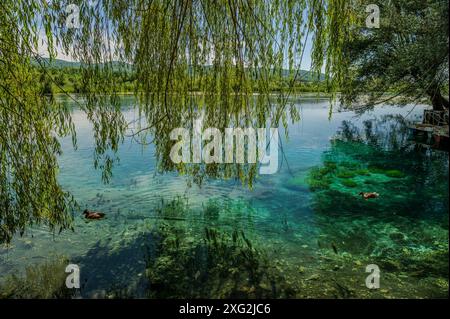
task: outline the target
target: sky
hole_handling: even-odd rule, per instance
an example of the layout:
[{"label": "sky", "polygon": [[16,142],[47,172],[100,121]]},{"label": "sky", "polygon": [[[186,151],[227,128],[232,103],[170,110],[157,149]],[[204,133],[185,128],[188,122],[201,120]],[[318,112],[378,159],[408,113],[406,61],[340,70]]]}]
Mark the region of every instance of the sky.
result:
[{"label": "sky", "polygon": [[[310,40],[308,40],[306,46],[305,51],[301,65],[301,70],[310,70],[311,66],[311,52],[312,44]],[[40,42],[38,50],[38,54],[42,57],[49,58],[47,39],[43,33],[40,37]],[[61,47],[57,47],[57,54],[56,58],[62,60],[72,62],[78,62],[71,56],[64,53]],[[287,60],[284,67],[287,68]]]},{"label": "sky", "polygon": [[[301,64],[301,70],[311,70],[311,55],[312,45],[311,36],[307,40],[305,50]],[[44,31],[40,22],[39,24],[41,26],[39,34],[40,42],[39,40],[38,54],[42,57],[49,58],[48,47],[48,42]],[[60,47],[56,48],[57,53],[56,58],[61,60],[73,62],[80,62],[75,60],[71,55],[65,54],[64,50]],[[286,59],[284,66],[287,70],[288,67],[288,63]]]}]

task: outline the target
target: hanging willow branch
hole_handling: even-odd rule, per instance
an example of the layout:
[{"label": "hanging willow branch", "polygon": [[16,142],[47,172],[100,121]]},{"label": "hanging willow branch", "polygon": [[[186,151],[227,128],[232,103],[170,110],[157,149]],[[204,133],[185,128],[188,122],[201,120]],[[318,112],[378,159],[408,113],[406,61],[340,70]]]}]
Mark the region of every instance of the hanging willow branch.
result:
[{"label": "hanging willow branch", "polygon": [[[271,95],[270,83],[287,77],[291,85],[300,80],[299,70],[306,44],[306,33],[312,34],[312,58],[314,70],[319,73],[324,65],[330,87],[336,89],[345,69],[342,47],[352,22],[351,1],[337,0],[105,0],[93,1],[3,0],[0,4],[0,146],[0,242],[9,242],[17,231],[23,233],[29,224],[44,223],[51,227],[70,228],[74,200],[63,191],[57,180],[58,165],[57,158],[61,151],[57,137],[69,135],[76,138],[69,110],[47,94],[46,86],[53,82],[38,54],[45,40],[51,59],[61,50],[80,62],[83,76],[83,102],[77,102],[93,124],[95,141],[94,165],[103,170],[105,180],[109,179],[116,152],[128,127],[120,110],[119,89],[116,77],[117,72],[134,72],[136,79],[137,108],[143,120],[139,128],[143,142],[147,133],[151,135],[155,144],[159,168],[163,171],[174,170],[191,177],[200,184],[204,177],[239,178],[251,187],[256,174],[256,165],[211,164],[207,166],[174,164],[169,159],[171,144],[168,133],[175,127],[191,127],[194,119],[202,117],[204,127],[255,127],[287,125],[287,113],[295,120],[298,115],[293,105],[288,105],[289,85],[283,86],[278,94]],[[80,28],[70,28],[67,22],[69,5],[78,5]]]}]

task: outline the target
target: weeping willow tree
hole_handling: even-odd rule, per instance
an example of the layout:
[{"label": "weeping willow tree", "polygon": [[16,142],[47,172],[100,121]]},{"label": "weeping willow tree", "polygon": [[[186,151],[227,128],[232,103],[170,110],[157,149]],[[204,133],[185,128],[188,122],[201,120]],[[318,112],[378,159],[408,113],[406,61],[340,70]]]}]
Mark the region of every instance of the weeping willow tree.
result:
[{"label": "weeping willow tree", "polygon": [[[449,26],[448,22],[449,2],[440,0],[393,0],[380,2],[380,27],[371,29],[362,24],[352,29],[352,38],[347,40],[344,49],[344,60],[348,66],[348,71],[345,75],[345,79],[341,82],[343,106],[364,111],[380,103],[393,102],[398,105],[415,102],[423,102],[432,104],[434,110],[441,111],[449,108],[448,96],[449,74]],[[366,5],[373,1],[365,0]],[[365,98],[362,102],[361,96]]]},{"label": "weeping willow tree", "polygon": [[[186,174],[199,183],[206,177],[238,178],[250,186],[256,175],[256,165],[209,164],[203,165],[174,164],[168,157],[173,142],[169,140],[169,132],[176,127],[192,128],[193,119],[202,118],[204,127],[257,127],[287,125],[288,119],[298,120],[296,109],[288,101],[292,85],[285,85],[277,95],[269,95],[269,82],[288,68],[290,83],[300,80],[300,67],[307,41],[312,41],[312,64],[315,71],[325,70],[327,82],[331,90],[336,90],[346,71],[342,49],[350,34],[351,25],[361,22],[354,10],[363,10],[358,1],[332,0],[127,0],[68,1],[3,0],[0,4],[0,128],[0,242],[9,242],[16,232],[23,233],[28,225],[44,223],[54,230],[70,228],[76,202],[60,186],[57,179],[58,167],[57,156],[62,152],[58,140],[62,136],[72,136],[76,148],[76,137],[69,110],[48,93],[45,83],[54,82],[39,54],[45,46],[51,59],[60,51],[81,62],[83,98],[75,101],[93,124],[95,141],[94,165],[103,171],[105,181],[109,179],[117,150],[126,134],[131,134],[143,143],[154,142],[160,170]],[[140,119],[131,133],[120,111],[117,80],[114,75],[117,71],[129,72],[130,67],[137,77],[136,98]],[[254,92],[260,93],[255,99]]]}]

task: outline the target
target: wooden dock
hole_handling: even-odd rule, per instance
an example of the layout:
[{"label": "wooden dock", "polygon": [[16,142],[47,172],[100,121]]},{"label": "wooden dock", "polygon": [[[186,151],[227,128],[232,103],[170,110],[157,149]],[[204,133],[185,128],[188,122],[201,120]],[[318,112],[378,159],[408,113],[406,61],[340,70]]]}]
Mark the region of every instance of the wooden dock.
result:
[{"label": "wooden dock", "polygon": [[413,139],[418,142],[429,145],[434,148],[442,150],[449,151],[449,120],[448,111],[439,111],[425,110],[424,112],[423,123],[414,123],[409,126],[409,128],[411,131]]}]

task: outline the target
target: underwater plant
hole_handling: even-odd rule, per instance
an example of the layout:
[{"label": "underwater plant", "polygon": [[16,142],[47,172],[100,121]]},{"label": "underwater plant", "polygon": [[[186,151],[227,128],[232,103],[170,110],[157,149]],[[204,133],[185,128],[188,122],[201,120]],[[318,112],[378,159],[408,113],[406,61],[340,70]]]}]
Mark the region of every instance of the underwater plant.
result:
[{"label": "underwater plant", "polygon": [[307,183],[311,191],[323,190],[329,188],[332,182],[331,175],[334,171],[334,169],[330,167],[315,167],[310,170],[310,171],[306,180]]},{"label": "underwater plant", "polygon": [[345,170],[347,171],[342,171],[337,174],[336,176],[340,178],[345,178],[345,179],[349,178],[353,178],[357,176],[356,172],[352,171]]},{"label": "underwater plant", "polygon": [[342,180],[341,183],[345,186],[351,188],[357,187],[358,185],[359,184],[354,181],[350,179],[344,179],[346,180]]},{"label": "underwater plant", "polygon": [[368,168],[369,172],[373,174],[384,174],[385,172],[386,171],[382,168],[378,167],[374,165],[369,165]]},{"label": "underwater plant", "polygon": [[67,288],[66,285],[66,277],[65,268],[69,263],[67,258],[63,257],[58,257],[57,259],[46,262],[40,265],[36,265],[27,267],[23,276],[14,274],[6,278],[4,283],[0,284],[0,299],[67,299],[71,298],[75,295],[75,291]]},{"label": "underwater plant", "polygon": [[212,221],[216,221],[219,219],[220,215],[220,206],[218,202],[210,199],[207,203],[203,210],[203,214],[205,219]]},{"label": "underwater plant", "polygon": [[[149,281],[148,297],[153,298],[268,298],[291,297],[295,295],[295,288],[287,284],[280,272],[274,268],[265,251],[250,239],[243,231],[236,228],[230,231],[207,226],[202,230],[185,227],[162,220],[152,231],[151,236],[157,240],[148,252],[146,274]],[[214,202],[209,202],[201,215],[207,222],[212,215],[218,214],[218,210]]]},{"label": "underwater plant", "polygon": [[386,176],[393,178],[401,178],[405,177],[405,174],[402,172],[398,170],[386,170],[385,173]]},{"label": "underwater plant", "polygon": [[355,175],[356,174],[360,176],[370,176],[370,171],[368,169],[364,169],[360,168],[362,169],[358,169],[355,171]]}]

